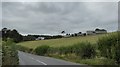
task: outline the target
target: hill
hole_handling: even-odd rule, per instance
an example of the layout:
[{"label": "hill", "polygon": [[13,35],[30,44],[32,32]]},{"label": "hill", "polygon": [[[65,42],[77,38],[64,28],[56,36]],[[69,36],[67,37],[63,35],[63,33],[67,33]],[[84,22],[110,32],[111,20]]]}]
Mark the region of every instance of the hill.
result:
[{"label": "hill", "polygon": [[23,47],[33,48],[33,49],[39,46],[44,45],[48,45],[52,47],[56,47],[65,46],[73,45],[77,43],[84,42],[89,41],[87,42],[93,43],[93,44],[97,42],[98,38],[102,36],[105,36],[107,34],[98,34],[100,35],[95,35],[83,36],[73,37],[67,38],[53,39],[45,40],[31,41],[22,42],[17,44],[18,45],[25,46]]},{"label": "hill", "polygon": [[[66,38],[56,39],[44,40],[34,41],[30,41],[18,43],[18,45],[20,45],[28,48],[32,48],[35,49],[35,50],[31,52],[31,49],[30,50],[25,48],[25,51],[23,47],[22,47],[21,51],[22,50],[26,52],[29,52],[34,54],[47,56],[61,59],[74,62],[83,64],[94,65],[112,65],[110,64],[114,65],[115,63],[114,59],[110,59],[105,57],[107,56],[113,56],[114,54],[114,52],[109,55],[104,51],[108,49],[109,48],[105,47],[103,52],[105,53],[100,53],[100,49],[97,48],[100,47],[96,43],[100,42],[101,43],[104,45],[108,45],[109,47],[108,42],[112,43],[113,41],[117,41],[115,37],[117,33],[115,32],[112,33],[103,34],[95,35],[84,36],[74,37]],[[109,38],[110,40],[112,35],[113,36],[112,39],[112,40],[109,41]],[[48,45],[51,47],[45,46],[40,46],[43,45]],[[102,37],[102,40],[98,40],[99,38],[101,39]],[[106,54],[104,58],[104,56],[101,55]],[[114,55],[117,57],[118,57],[118,55]],[[87,57],[87,58],[84,58],[86,55]],[[63,46],[67,46],[68,47],[63,47]],[[103,51],[103,47],[104,47],[103,45],[102,49]],[[113,35],[115,34],[115,35],[114,37]],[[91,43],[88,43],[89,41]],[[80,43],[83,42],[85,43]],[[92,58],[88,58],[89,57],[90,57]],[[87,40],[88,42],[86,42]],[[111,47],[113,47],[112,45]],[[49,47],[49,51],[48,49]],[[46,51],[47,49],[47,53]],[[76,44],[77,43],[79,44]],[[103,44],[104,43],[106,44]],[[70,46],[71,45],[73,46]],[[38,47],[39,46],[41,47]],[[61,48],[58,48],[59,47]]]}]

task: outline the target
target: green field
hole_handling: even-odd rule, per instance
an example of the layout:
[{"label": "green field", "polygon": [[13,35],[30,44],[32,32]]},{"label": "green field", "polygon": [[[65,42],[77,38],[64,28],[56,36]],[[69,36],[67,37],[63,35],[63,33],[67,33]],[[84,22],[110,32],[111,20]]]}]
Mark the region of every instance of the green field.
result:
[{"label": "green field", "polygon": [[[22,42],[17,44],[17,45],[21,45],[21,46],[34,49],[39,46],[44,45],[50,45],[48,46],[56,48],[61,47],[63,48],[63,46],[68,46],[78,44],[78,45],[82,42],[86,43],[88,42],[92,43],[90,44],[94,46],[92,47],[95,47],[96,54],[94,58],[86,59],[84,59],[80,58],[80,55],[77,55],[73,53],[68,53],[66,54],[64,53],[65,49],[62,50],[64,51],[59,50],[58,48],[58,52],[58,53],[54,53],[54,50],[53,53],[49,53],[47,54],[46,52],[46,56],[52,57],[65,60],[78,63],[82,64],[95,65],[110,65],[114,64],[113,65],[115,64],[113,59],[108,59],[104,57],[101,56],[98,49],[97,48],[98,39],[105,36],[110,36],[110,34],[118,34],[115,32],[113,33],[103,34],[95,35],[83,36],[73,37],[67,38],[53,39],[45,40],[31,41]],[[31,52],[29,53],[34,53],[35,55],[35,51]],[[60,51],[62,52],[62,54],[60,53],[59,52]],[[23,47],[22,49],[24,50]],[[29,49],[28,52],[30,51]],[[26,48],[25,50],[27,50]]]},{"label": "green field", "polygon": [[22,42],[17,44],[25,47],[32,48],[33,48],[33,49],[39,46],[44,45],[48,45],[52,47],[56,47],[65,46],[73,45],[77,43],[84,42],[89,41],[87,42],[93,43],[93,44],[97,42],[98,38],[105,35],[106,34],[100,34],[102,35],[98,35],[84,36],[75,37],[65,38],[56,39],[44,40],[32,41]]}]

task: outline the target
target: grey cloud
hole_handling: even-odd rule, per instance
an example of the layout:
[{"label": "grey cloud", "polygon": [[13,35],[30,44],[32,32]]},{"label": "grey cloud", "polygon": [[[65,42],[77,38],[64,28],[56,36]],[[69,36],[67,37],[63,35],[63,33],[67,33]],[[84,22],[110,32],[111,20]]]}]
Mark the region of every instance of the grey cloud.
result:
[{"label": "grey cloud", "polygon": [[0,30],[2,27],[2,3],[0,1]]},{"label": "grey cloud", "polygon": [[58,34],[63,30],[64,30],[69,33],[79,32],[80,31],[84,32],[87,30],[93,30],[96,28],[104,28],[108,30],[109,31],[116,31],[117,29],[117,14],[118,16],[117,7],[117,3],[108,2],[104,3],[100,2],[64,2],[30,2],[32,3],[27,2],[21,3],[23,2],[3,2],[3,13],[2,17],[3,21],[3,27],[14,28],[16,29],[23,34],[29,34],[27,33],[34,34]]},{"label": "grey cloud", "polygon": [[118,2],[120,0],[3,0],[3,2]]}]

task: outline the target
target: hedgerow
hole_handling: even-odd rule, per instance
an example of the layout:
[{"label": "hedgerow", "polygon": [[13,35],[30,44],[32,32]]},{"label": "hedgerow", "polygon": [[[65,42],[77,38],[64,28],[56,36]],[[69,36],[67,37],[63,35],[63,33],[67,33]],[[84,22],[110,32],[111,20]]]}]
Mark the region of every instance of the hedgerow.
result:
[{"label": "hedgerow", "polygon": [[99,39],[97,43],[98,44],[98,48],[100,51],[100,55],[103,57],[105,57],[109,59],[114,59],[117,64],[120,64],[120,46],[119,42],[120,44],[119,40],[120,41],[118,37],[119,37],[118,34],[119,33],[113,33],[115,34],[110,34],[102,37],[100,38]]},{"label": "hedgerow", "polygon": [[2,67],[3,67],[7,65],[11,65],[15,66],[19,64],[18,53],[18,51],[17,51],[15,43],[11,40],[10,39],[2,43]]},{"label": "hedgerow", "polygon": [[45,55],[47,52],[49,48],[49,46],[45,45],[41,46],[38,47],[34,50],[37,55]]}]

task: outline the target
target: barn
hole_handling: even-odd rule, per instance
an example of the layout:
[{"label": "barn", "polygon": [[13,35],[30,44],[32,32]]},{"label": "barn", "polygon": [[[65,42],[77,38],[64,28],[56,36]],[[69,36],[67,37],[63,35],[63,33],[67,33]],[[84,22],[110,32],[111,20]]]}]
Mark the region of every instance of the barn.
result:
[{"label": "barn", "polygon": [[95,29],[95,31],[89,31],[85,32],[88,34],[86,35],[92,35],[99,34],[103,34],[107,33],[107,30],[103,29],[97,29],[99,28]]},{"label": "barn", "polygon": [[97,33],[94,31],[87,31],[87,33],[86,31],[87,35],[95,35]]},{"label": "barn", "polygon": [[103,34],[107,33],[107,30],[103,29],[97,29],[95,30],[96,34]]}]

